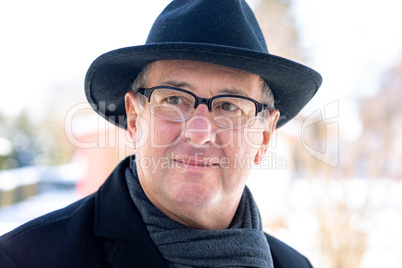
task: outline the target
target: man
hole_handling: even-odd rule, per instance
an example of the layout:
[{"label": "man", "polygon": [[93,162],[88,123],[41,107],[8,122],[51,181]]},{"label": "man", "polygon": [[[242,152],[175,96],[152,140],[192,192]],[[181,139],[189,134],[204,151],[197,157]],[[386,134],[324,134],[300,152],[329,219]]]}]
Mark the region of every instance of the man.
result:
[{"label": "man", "polygon": [[36,219],[3,236],[0,241],[0,267],[312,267],[307,259],[285,244],[263,232],[258,209],[248,189],[245,185],[253,163],[258,164],[266,153],[272,132],[294,117],[313,96],[321,84],[321,76],[309,68],[288,60],[268,54],[263,36],[251,10],[243,0],[174,0],[161,14],[154,23],[145,45],[111,51],[97,58],[88,70],[85,87],[88,100],[97,112],[111,122],[128,130],[136,155],[123,160],[96,193],[65,208]]}]

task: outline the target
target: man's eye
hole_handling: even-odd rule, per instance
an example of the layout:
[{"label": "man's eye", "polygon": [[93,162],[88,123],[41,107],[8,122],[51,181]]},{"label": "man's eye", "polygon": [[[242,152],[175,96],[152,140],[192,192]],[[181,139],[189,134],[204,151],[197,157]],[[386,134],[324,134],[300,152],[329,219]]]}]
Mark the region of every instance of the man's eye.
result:
[{"label": "man's eye", "polygon": [[169,96],[171,97],[167,97],[165,100],[170,104],[181,104],[183,103],[183,99],[181,97],[175,96]]},{"label": "man's eye", "polygon": [[225,103],[221,103],[219,106],[219,108],[223,109],[221,110],[230,111],[236,111],[238,108],[238,106],[237,106],[232,103],[228,102],[223,102]]}]

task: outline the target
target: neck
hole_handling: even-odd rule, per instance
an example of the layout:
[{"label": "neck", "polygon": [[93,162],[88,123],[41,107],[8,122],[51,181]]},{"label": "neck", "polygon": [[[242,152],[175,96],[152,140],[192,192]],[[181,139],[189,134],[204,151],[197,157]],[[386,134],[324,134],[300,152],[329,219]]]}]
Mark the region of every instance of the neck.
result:
[{"label": "neck", "polygon": [[227,204],[224,211],[219,210],[215,211],[213,208],[199,209],[195,207],[190,207],[186,209],[181,208],[181,209],[174,212],[168,209],[157,202],[157,200],[153,200],[152,195],[148,195],[144,188],[144,191],[150,201],[154,206],[171,219],[193,229],[208,230],[219,230],[228,229],[237,210],[240,201],[241,193],[239,197],[236,202],[232,202],[232,204]]}]

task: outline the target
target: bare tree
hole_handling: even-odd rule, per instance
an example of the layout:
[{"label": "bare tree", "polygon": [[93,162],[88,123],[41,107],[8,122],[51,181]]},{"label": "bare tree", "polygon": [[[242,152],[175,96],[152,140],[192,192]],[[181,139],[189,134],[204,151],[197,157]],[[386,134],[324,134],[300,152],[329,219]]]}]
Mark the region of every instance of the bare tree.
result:
[{"label": "bare tree", "polygon": [[[367,232],[360,224],[366,219],[369,205],[367,201],[360,207],[351,207],[348,201],[350,193],[347,185],[351,174],[344,174],[348,166],[335,168],[329,165],[322,159],[318,159],[309,154],[301,142],[294,144],[293,148],[294,176],[307,178],[309,183],[320,185],[321,195],[315,197],[316,203],[314,210],[318,226],[317,235],[317,242],[321,249],[316,254],[324,256],[321,264],[326,267],[338,268],[359,267],[367,244]],[[266,38],[269,46],[270,53],[280,55],[297,61],[306,62],[299,44],[299,37],[297,28],[290,9],[291,1],[269,0],[260,0],[256,14]],[[333,138],[339,138],[336,133],[328,132],[325,122],[317,122],[306,129],[309,145],[320,151],[325,147],[327,142]],[[301,125],[307,119],[300,115],[293,119]],[[341,188],[341,195],[333,195],[335,184]],[[280,226],[287,226],[287,222],[282,222]],[[295,135],[300,135],[301,131]],[[298,140],[301,141],[301,135]]]},{"label": "bare tree", "polygon": [[255,11],[256,16],[259,22],[267,42],[270,53],[292,59],[300,62],[303,59],[299,43],[299,37],[294,18],[290,10],[291,3],[289,1],[273,0],[260,0],[258,6]]},{"label": "bare tree", "polygon": [[349,168],[356,173],[360,173],[369,178],[387,178],[402,179],[402,169],[400,164],[402,161],[402,146],[400,139],[402,136],[402,129],[401,125],[402,119],[402,61],[386,75],[382,86],[378,93],[372,97],[361,100],[360,111],[360,115],[362,123],[362,132],[360,137],[354,147],[354,156],[360,165]]}]

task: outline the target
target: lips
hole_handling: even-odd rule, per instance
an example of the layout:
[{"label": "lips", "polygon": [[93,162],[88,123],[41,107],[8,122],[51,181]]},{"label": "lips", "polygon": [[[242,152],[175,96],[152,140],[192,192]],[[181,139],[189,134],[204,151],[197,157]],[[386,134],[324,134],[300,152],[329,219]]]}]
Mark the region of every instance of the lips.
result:
[{"label": "lips", "polygon": [[176,158],[172,161],[178,162],[176,163],[182,164],[187,166],[202,167],[219,167],[220,165],[220,163],[218,161],[218,159],[214,160],[210,160],[206,159],[202,160],[198,160],[191,158]]}]

